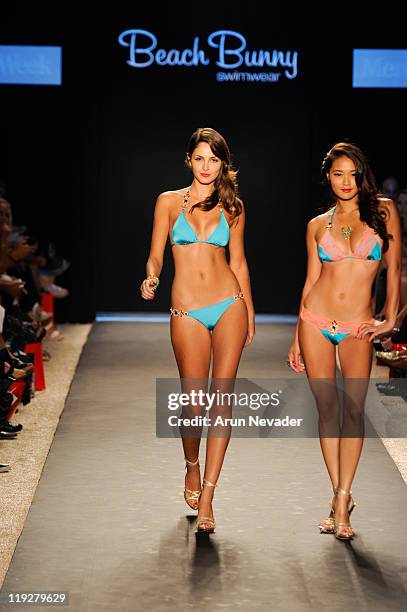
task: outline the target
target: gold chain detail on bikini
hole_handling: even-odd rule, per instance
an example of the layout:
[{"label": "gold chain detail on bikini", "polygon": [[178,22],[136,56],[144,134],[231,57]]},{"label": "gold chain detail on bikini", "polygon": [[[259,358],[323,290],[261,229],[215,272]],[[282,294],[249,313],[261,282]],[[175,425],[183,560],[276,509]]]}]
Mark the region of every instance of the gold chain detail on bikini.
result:
[{"label": "gold chain detail on bikini", "polygon": [[332,220],[335,210],[336,207],[335,207],[329,218],[328,225],[326,227],[327,230],[331,230],[332,228]]},{"label": "gold chain detail on bikini", "polygon": [[237,299],[243,299],[244,301],[244,296],[243,292],[239,292],[236,296],[233,296]]},{"label": "gold chain detail on bikini", "polygon": [[170,307],[170,315],[174,316],[178,316],[181,318],[184,316],[188,316],[188,312],[183,310],[184,309],[178,309]]},{"label": "gold chain detail on bikini", "polygon": [[[349,225],[345,225],[347,226],[341,226],[340,228],[341,232],[344,237],[345,240],[349,240],[353,232],[353,228]],[[332,219],[336,210],[336,205],[329,219],[328,224],[326,227],[327,230],[331,230],[333,225],[332,224]],[[351,211],[349,212],[353,212],[359,208],[357,207]]]},{"label": "gold chain detail on bikini", "polygon": [[[184,209],[187,207],[189,201],[190,193],[191,195],[191,190],[189,187],[183,197],[183,202],[181,206],[183,210]],[[219,207],[222,211],[222,204],[219,200],[218,205]]]},{"label": "gold chain detail on bikini", "polygon": [[351,226],[347,225],[348,226],[341,226],[341,232],[346,240],[349,240],[353,232],[353,230]]},{"label": "gold chain detail on bikini", "polygon": [[190,195],[190,189],[187,189],[187,190],[183,197],[183,201],[182,208],[185,209],[188,203]]},{"label": "gold chain detail on bikini", "polygon": [[330,330],[330,334],[332,335],[336,335],[337,331],[338,324],[336,320],[332,320],[331,323]]}]

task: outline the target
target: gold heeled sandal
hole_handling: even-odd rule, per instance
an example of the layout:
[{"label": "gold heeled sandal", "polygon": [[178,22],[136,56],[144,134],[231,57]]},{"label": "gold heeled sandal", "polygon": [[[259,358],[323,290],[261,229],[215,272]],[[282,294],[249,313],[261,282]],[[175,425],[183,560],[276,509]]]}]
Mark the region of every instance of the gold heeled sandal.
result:
[{"label": "gold heeled sandal", "polygon": [[[216,523],[213,517],[203,516],[198,514],[196,521],[196,531],[199,533],[214,533],[216,525]],[[202,488],[205,486],[216,487],[217,485],[210,482],[204,478]],[[210,525],[208,526],[202,527],[203,524]]]},{"label": "gold heeled sandal", "polygon": [[[334,515],[335,511],[334,509],[331,501],[329,501],[330,514],[328,518],[321,520],[320,524],[318,525],[320,530],[320,534],[333,534],[335,526],[334,521]],[[334,495],[336,494],[336,488],[333,489]]]},{"label": "gold heeled sandal", "polygon": [[[201,494],[201,490],[190,490],[184,487],[184,498],[187,504],[191,509],[196,510],[198,509],[199,498]],[[199,465],[199,457],[195,462],[188,461],[185,457],[186,466],[186,470],[188,469],[188,465],[193,466]],[[189,502],[195,502],[197,506],[192,506]]]},{"label": "gold heeled sandal", "polygon": [[[320,534],[335,534],[335,520],[334,518],[335,510],[331,502],[328,502],[330,509],[330,515],[328,518],[321,520],[320,524],[318,525],[320,530]],[[349,517],[352,512],[356,505],[356,503],[351,496],[349,501],[348,508]],[[336,493],[337,489],[334,489],[334,496]],[[352,496],[352,490],[348,493]]]},{"label": "gold heeled sandal", "polygon": [[[334,519],[334,534],[337,539],[347,541],[352,540],[354,536],[353,529],[350,522],[345,523],[341,522],[337,523]],[[346,491],[338,487],[337,488],[336,493],[339,493],[343,495],[349,495],[350,497],[348,505],[348,511],[349,517],[356,505],[352,497],[352,491]],[[341,535],[341,532],[347,528],[352,529],[352,533],[349,535]]]}]

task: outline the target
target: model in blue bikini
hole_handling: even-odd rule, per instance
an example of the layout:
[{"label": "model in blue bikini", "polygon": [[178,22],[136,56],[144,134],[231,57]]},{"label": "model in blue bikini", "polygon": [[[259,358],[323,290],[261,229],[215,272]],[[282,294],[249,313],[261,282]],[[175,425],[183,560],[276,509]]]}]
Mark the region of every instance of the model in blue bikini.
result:
[{"label": "model in blue bikini", "polygon": [[[229,149],[223,137],[212,128],[200,128],[193,133],[188,146],[186,161],[194,176],[190,187],[161,194],[156,205],[150,254],[146,266],[147,276],[140,287],[143,299],[153,299],[158,286],[166,240],[170,238],[175,266],[175,275],[172,288],[171,327],[171,340],[184,390],[206,390],[212,356],[212,380],[222,381],[222,391],[232,392],[243,347],[251,342],[254,335],[254,312],[251,294],[249,273],[244,251],[244,233],[245,217],[243,204],[237,196],[236,174],[231,168]],[[187,470],[184,493],[185,500],[191,508],[198,509],[197,531],[214,532],[215,524],[212,509],[213,492],[219,476],[230,437],[230,429],[215,433],[209,428],[208,433],[204,479],[201,487],[199,464],[200,436],[182,435]],[[189,406],[181,416],[195,416],[199,409]],[[229,250],[229,263],[226,257],[227,246]],[[216,408],[225,414],[224,407]]]},{"label": "model in blue bikini", "polygon": [[[187,245],[197,243],[204,243],[220,247],[227,247],[230,237],[230,230],[229,225],[222,210],[221,204],[219,202],[220,216],[219,223],[207,239],[199,239],[196,233],[186,219],[184,211],[188,203],[190,195],[190,190],[187,190],[183,200],[182,209],[179,216],[172,229],[172,246],[179,245]],[[187,312],[181,309],[170,308],[170,313],[174,316],[188,316],[192,317],[203,324],[208,330],[212,331],[224,313],[233,302],[237,299],[243,299],[243,293],[239,291],[239,294],[208,306]]]}]

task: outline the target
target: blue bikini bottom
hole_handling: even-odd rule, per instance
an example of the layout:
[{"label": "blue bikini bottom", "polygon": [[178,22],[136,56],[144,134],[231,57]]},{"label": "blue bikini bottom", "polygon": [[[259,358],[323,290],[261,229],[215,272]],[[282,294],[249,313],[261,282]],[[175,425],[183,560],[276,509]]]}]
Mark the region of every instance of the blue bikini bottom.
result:
[{"label": "blue bikini bottom", "polygon": [[242,292],[232,297],[214,304],[201,308],[193,310],[187,312],[181,309],[170,308],[170,314],[173,316],[177,316],[181,317],[186,316],[192,317],[204,325],[208,330],[212,331],[215,327],[222,316],[233,302],[239,299],[244,299],[244,296]]}]

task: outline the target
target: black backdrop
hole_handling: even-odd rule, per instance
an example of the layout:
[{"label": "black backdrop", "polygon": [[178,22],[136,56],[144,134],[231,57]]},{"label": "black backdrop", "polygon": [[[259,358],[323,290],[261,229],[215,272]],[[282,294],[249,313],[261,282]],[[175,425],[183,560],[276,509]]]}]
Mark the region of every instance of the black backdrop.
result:
[{"label": "black backdrop", "polygon": [[[379,29],[379,16],[370,13],[368,21],[363,3],[353,5],[352,12],[313,12],[302,4],[274,5],[272,12],[268,3],[245,2],[208,6],[178,3],[168,6],[137,7],[118,2],[83,8],[73,5],[9,8],[0,21],[1,44],[57,44],[63,46],[63,87],[1,86],[0,176],[5,180],[16,223],[28,223],[31,232],[54,241],[73,266],[59,281],[72,290],[72,297],[60,304],[60,318],[75,321],[91,321],[96,311],[167,310],[172,272],[170,253],[168,248],[159,294],[153,304],[142,302],[138,293],[148,252],[154,202],[160,191],[189,185],[190,176],[182,161],[190,133],[198,126],[213,126],[227,138],[239,173],[240,191],[248,212],[246,246],[257,312],[295,313],[305,272],[304,234],[306,222],[327,199],[319,183],[319,168],[323,154],[337,140],[347,138],[361,145],[370,157],[378,181],[393,173],[407,184],[404,147],[406,90],[353,90],[351,86],[352,47],[397,47],[397,15],[392,14],[390,30]],[[246,36],[249,48],[278,48],[299,50],[299,74],[296,79],[273,83],[216,83],[214,68],[152,67],[139,71],[127,65],[128,51],[117,43],[119,33],[130,28],[142,28],[154,32],[163,48],[188,48],[197,34],[203,42],[211,31],[231,28]]]}]

